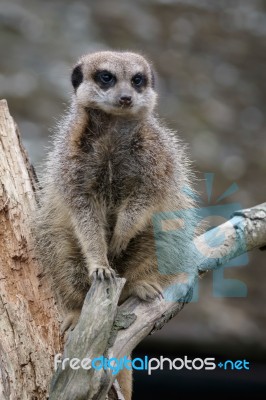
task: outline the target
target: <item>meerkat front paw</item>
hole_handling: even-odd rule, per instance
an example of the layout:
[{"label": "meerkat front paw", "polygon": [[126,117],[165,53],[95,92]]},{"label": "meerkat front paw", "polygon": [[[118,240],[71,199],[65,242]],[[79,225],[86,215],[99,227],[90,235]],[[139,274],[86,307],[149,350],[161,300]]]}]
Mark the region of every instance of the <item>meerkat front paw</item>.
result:
[{"label": "meerkat front paw", "polygon": [[60,331],[62,335],[67,331],[73,331],[78,322],[80,315],[81,310],[72,310],[70,311],[69,311],[62,322]]},{"label": "meerkat front paw", "polygon": [[102,281],[105,279],[110,279],[115,278],[116,274],[114,270],[112,268],[108,267],[94,267],[96,268],[90,269],[90,277],[92,277],[94,279],[99,279]]},{"label": "meerkat front paw", "polygon": [[135,284],[131,291],[131,295],[139,297],[141,300],[148,301],[152,301],[156,299],[157,298],[162,299],[164,298],[161,286],[158,283],[152,282],[149,283],[145,281],[140,281]]}]

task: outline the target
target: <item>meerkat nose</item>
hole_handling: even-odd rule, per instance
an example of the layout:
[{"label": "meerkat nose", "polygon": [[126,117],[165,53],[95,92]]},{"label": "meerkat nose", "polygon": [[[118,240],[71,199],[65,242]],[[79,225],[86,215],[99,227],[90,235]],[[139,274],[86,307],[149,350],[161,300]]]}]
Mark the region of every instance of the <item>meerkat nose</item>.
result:
[{"label": "meerkat nose", "polygon": [[130,106],[132,102],[132,97],[130,96],[124,95],[120,97],[119,102],[121,106]]}]

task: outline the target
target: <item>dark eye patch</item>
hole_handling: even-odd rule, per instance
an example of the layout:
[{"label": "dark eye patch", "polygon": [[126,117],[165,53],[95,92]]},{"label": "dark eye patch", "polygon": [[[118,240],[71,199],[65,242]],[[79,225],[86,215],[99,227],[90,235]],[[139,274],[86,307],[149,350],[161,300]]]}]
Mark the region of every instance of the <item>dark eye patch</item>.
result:
[{"label": "dark eye patch", "polygon": [[137,73],[132,77],[131,82],[132,86],[136,89],[136,91],[140,92],[144,89],[143,88],[147,86],[147,77],[146,75],[141,73]]},{"label": "dark eye patch", "polygon": [[97,70],[93,77],[96,83],[103,89],[108,89],[116,84],[117,80],[116,76],[109,71],[105,70],[99,70],[98,72]]},{"label": "dark eye patch", "polygon": [[82,65],[80,64],[73,69],[71,76],[71,81],[73,86],[75,90],[76,92],[76,90],[81,83],[82,83],[83,79]]}]

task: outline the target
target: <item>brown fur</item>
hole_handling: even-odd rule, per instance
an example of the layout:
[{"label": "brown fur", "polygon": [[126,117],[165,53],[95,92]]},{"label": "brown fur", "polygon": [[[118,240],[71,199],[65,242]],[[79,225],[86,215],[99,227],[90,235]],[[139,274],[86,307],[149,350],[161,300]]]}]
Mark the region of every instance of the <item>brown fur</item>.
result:
[{"label": "brown fur", "polygon": [[[194,207],[194,200],[183,192],[183,187],[190,187],[190,170],[183,146],[172,132],[164,127],[153,114],[156,97],[152,84],[152,73],[150,65],[142,56],[131,53],[100,52],[82,57],[78,64],[82,70],[83,81],[76,87],[69,112],[62,122],[54,140],[54,146],[49,156],[44,177],[36,225],[37,249],[46,274],[51,280],[54,291],[66,314],[63,329],[75,326],[93,273],[99,277],[109,278],[114,272],[127,280],[120,302],[132,295],[146,301],[151,301],[159,296],[164,287],[173,281],[176,276],[172,274],[161,274],[158,269],[152,219],[154,213],[174,211]],[[97,70],[107,70],[116,75],[116,84],[108,90],[102,90],[93,78]],[[177,244],[177,265],[192,236],[185,233]],[[132,76],[137,73],[145,74],[146,85],[137,90],[132,86]],[[121,94],[133,97],[131,107],[118,106]],[[126,400],[130,399],[130,389],[126,389]],[[126,386],[131,386],[127,377]]]}]

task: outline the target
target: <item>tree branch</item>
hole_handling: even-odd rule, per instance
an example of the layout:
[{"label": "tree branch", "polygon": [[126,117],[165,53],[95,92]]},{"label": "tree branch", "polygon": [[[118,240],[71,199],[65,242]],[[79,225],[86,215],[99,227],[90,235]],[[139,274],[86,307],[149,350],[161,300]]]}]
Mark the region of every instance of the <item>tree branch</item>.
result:
[{"label": "tree branch", "polygon": [[[65,347],[63,358],[71,356],[81,358],[88,357],[92,358],[103,355],[108,358],[114,357],[119,359],[130,354],[137,344],[148,335],[159,329],[181,310],[186,302],[191,299],[195,279],[195,275],[178,285],[173,285],[164,291],[166,300],[158,299],[149,304],[134,298],[130,298],[122,305],[117,307],[118,298],[124,284],[124,279],[117,278],[111,283],[95,281],[88,293],[82,310],[80,319],[75,329],[70,335]],[[266,246],[266,202],[253,208],[235,212],[230,220],[195,239],[194,244],[198,250],[199,256],[195,270],[199,272],[218,268],[231,259],[255,248]],[[90,371],[79,370],[75,371],[69,368],[63,372],[60,367],[56,373],[51,386],[51,400],[56,399],[68,400],[75,398],[81,400],[105,400],[108,392],[113,384],[115,377],[110,370]],[[217,246],[217,241],[223,235],[222,245]],[[106,339],[95,341],[98,334]],[[71,395],[69,395],[70,381],[72,386]],[[72,397],[74,393],[76,397]]]}]

